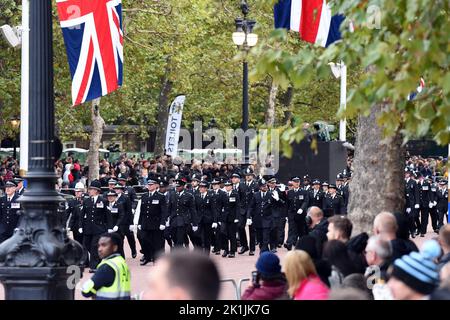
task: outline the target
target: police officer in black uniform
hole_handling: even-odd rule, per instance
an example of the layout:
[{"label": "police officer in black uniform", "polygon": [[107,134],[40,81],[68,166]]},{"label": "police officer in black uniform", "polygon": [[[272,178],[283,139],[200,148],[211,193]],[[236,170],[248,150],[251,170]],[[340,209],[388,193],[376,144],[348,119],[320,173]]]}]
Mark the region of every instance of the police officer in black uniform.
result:
[{"label": "police officer in black uniform", "polygon": [[220,236],[220,229],[218,224],[220,216],[223,210],[223,204],[224,198],[223,194],[225,193],[220,187],[221,181],[218,179],[214,179],[211,183],[212,188],[211,195],[211,199],[213,203],[214,210],[217,215],[217,224],[213,224],[212,227],[213,231],[212,232],[212,237],[211,242],[213,246],[212,252],[219,256],[221,248],[225,245],[221,242],[225,240]]},{"label": "police officer in black uniform", "polygon": [[410,234],[413,239],[416,235],[416,231],[418,227],[416,224],[416,219],[417,211],[420,207],[419,202],[419,193],[416,181],[412,178],[414,174],[410,171],[406,169],[405,176],[405,194],[406,204],[405,209],[409,224]]},{"label": "police officer in black uniform", "polygon": [[150,262],[155,262],[159,253],[164,250],[164,231],[166,227],[166,221],[168,216],[167,211],[167,203],[166,196],[158,191],[159,183],[154,180],[148,180],[147,184],[148,192],[145,193],[139,201],[136,214],[139,214],[138,227],[142,233],[144,259],[141,263],[141,265],[145,265]]},{"label": "police officer in black uniform", "polygon": [[16,176],[13,180],[17,187],[16,188],[16,194],[17,192],[19,196],[23,195],[23,194],[25,191],[26,190],[23,185],[24,179],[19,176]]},{"label": "police officer in black uniform", "polygon": [[323,209],[325,216],[326,217],[330,217],[336,215],[341,215],[345,214],[344,207],[344,202],[343,198],[337,191],[337,186],[333,184],[329,184],[329,194],[328,196],[324,198]]},{"label": "police officer in black uniform", "polygon": [[83,242],[83,235],[78,232],[79,225],[80,211],[83,204],[84,194],[85,189],[83,184],[79,182],[75,186],[75,197],[67,201],[66,212],[66,216],[68,217],[67,222],[67,231],[72,231],[73,236],[74,240],[82,244]]},{"label": "police officer in black uniform", "polygon": [[257,240],[259,244],[260,249],[260,253],[267,251],[269,251],[270,237],[270,232],[273,228],[274,223],[273,210],[274,210],[273,203],[272,193],[268,189],[267,183],[265,179],[261,179],[258,181],[259,191],[254,193],[253,197],[248,209],[248,216],[249,224],[253,225],[256,231]]},{"label": "police officer in black uniform", "polygon": [[109,218],[107,219],[109,223],[108,228],[108,232],[111,233],[116,232],[122,240],[122,245],[119,249],[120,254],[125,258],[123,246],[123,242],[124,236],[120,233],[119,228],[125,216],[125,209],[124,204],[117,201],[118,194],[113,190],[109,190],[106,195],[108,203],[107,207]]},{"label": "police officer in black uniform", "polygon": [[129,186],[127,186],[128,176],[127,174],[119,174],[118,180],[120,184],[124,187],[124,192],[123,192],[130,200],[132,205],[132,209],[135,209],[137,205],[137,200],[136,202],[137,196],[136,192],[133,187]]},{"label": "police officer in black uniform", "polygon": [[418,189],[419,193],[420,217],[420,237],[424,237],[426,233],[428,224],[428,220],[429,210],[432,206],[431,190],[431,185],[419,171],[417,175],[419,180],[417,184]]},{"label": "police officer in black uniform", "polygon": [[100,195],[101,191],[101,183],[97,180],[93,180],[88,189],[89,197],[83,200],[83,206],[80,212],[79,227],[78,232],[83,235],[83,245],[90,255],[89,260],[89,272],[93,273],[100,261],[97,250],[98,241],[101,234],[107,232],[108,228],[112,223],[109,221],[110,217],[107,207],[108,205],[107,201]]},{"label": "police officer in black uniform", "polygon": [[220,232],[220,237],[224,240],[220,242],[222,242],[224,253],[223,251],[222,257],[234,258],[237,250],[237,240],[236,236],[237,232],[237,225],[239,221],[238,219],[240,212],[240,204],[239,193],[233,189],[233,185],[231,181],[227,181],[224,183],[225,189],[225,193],[222,193],[222,212],[219,212],[219,217],[218,221]]},{"label": "police officer in black uniform", "polygon": [[343,210],[344,214],[347,214],[347,210],[348,206],[350,193],[349,184],[351,179],[351,175],[350,171],[348,171],[342,175],[344,180],[343,183],[341,190],[342,195],[344,203],[344,208]]},{"label": "police officer in black uniform", "polygon": [[325,194],[321,189],[321,182],[317,179],[313,181],[313,187],[314,188],[310,189],[309,198],[308,208],[313,206],[318,207],[321,209],[323,208],[323,200],[325,196]]},{"label": "police officer in black uniform", "polygon": [[430,184],[430,206],[429,204],[430,209],[429,211],[431,219],[432,227],[434,232],[438,234],[439,233],[438,224],[437,203],[437,196],[438,186],[437,182],[433,182],[431,176],[428,177],[428,181]]},{"label": "police officer in black uniform", "polygon": [[254,255],[256,238],[256,232],[252,224],[248,226],[249,230],[249,239],[247,239],[246,227],[247,223],[247,209],[249,206],[254,193],[258,191],[258,187],[257,183],[254,179],[255,176],[253,171],[250,167],[244,170],[245,182],[241,182],[239,186],[240,194],[240,210],[238,226],[238,231],[241,247],[238,253],[243,254],[250,250],[250,255]]},{"label": "police officer in black uniform", "polygon": [[211,246],[212,230],[213,223],[216,229],[217,228],[218,214],[215,210],[214,202],[212,198],[212,194],[208,190],[209,186],[206,181],[199,182],[199,192],[195,195],[195,199],[197,215],[195,219],[199,228],[198,233],[200,237],[201,241],[201,247],[204,253],[208,255],[210,254]]},{"label": "police officer in black uniform", "polygon": [[17,187],[15,183],[11,181],[7,181],[5,184],[5,194],[0,199],[0,243],[1,243],[9,238],[13,235],[15,228],[17,228],[19,222],[21,205],[17,201],[19,195],[15,192]]},{"label": "police officer in black uniform", "polygon": [[119,228],[119,232],[123,241],[126,236],[128,243],[131,250],[132,258],[134,258],[137,256],[136,247],[136,243],[134,235],[131,230],[131,226],[133,223],[133,211],[132,204],[131,200],[129,196],[125,195],[124,191],[125,187],[121,184],[117,184],[112,188],[118,195],[116,201],[122,204],[124,209],[124,215],[120,222]]},{"label": "police officer in black uniform", "polygon": [[438,219],[437,223],[438,231],[444,224],[444,217],[447,213],[448,209],[448,192],[447,181],[443,179],[439,181],[439,188],[436,193],[436,198],[437,206],[436,204]]},{"label": "police officer in black uniform", "polygon": [[185,178],[179,178],[175,180],[176,193],[175,191],[169,195],[168,212],[170,219],[170,226],[172,229],[172,237],[175,247],[183,247],[185,243],[185,238],[189,230],[196,232],[199,226],[193,224],[193,217],[197,216],[195,205],[195,200],[193,195],[185,190],[186,180]]},{"label": "police officer in black uniform", "polygon": [[293,182],[293,188],[287,192],[287,196],[288,218],[289,227],[288,232],[288,237],[287,242],[284,246],[289,250],[291,250],[292,246],[296,244],[299,237],[304,236],[307,232],[307,228],[305,219],[306,217],[309,200],[309,196],[308,192],[300,188],[300,177],[295,177],[290,180]]},{"label": "police officer in black uniform", "polygon": [[277,251],[279,236],[278,232],[282,223],[281,218],[284,222],[286,218],[282,216],[285,209],[287,200],[286,194],[280,190],[277,186],[278,181],[275,177],[271,176],[267,181],[268,189],[272,196],[271,202],[272,204],[272,216],[273,224],[270,231],[270,240],[269,242],[270,246],[270,250],[274,253],[278,252]]}]

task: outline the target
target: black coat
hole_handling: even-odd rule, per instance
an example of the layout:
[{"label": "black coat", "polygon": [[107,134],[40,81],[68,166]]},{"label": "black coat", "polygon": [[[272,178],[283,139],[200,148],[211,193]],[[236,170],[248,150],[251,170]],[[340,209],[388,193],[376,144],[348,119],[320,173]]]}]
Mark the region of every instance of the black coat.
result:
[{"label": "black coat", "polygon": [[249,205],[254,193],[258,191],[258,186],[256,182],[252,181],[249,187],[246,182],[241,182],[238,189],[240,201],[240,214],[242,215],[246,215],[247,213],[247,209]]},{"label": "black coat", "polygon": [[195,218],[195,222],[197,225],[204,224],[211,224],[218,221],[218,213],[214,204],[213,196],[211,192],[207,192],[204,199],[203,199],[201,194],[199,193],[195,195],[195,200],[197,215]]},{"label": "black coat", "polygon": [[436,192],[436,200],[435,200],[437,203],[436,207],[439,213],[440,212],[447,212],[448,208],[448,190],[446,187],[443,192],[442,189],[438,189]]},{"label": "black coat", "polygon": [[325,194],[322,190],[318,190],[318,191],[315,197],[314,194],[314,189],[311,189],[309,192],[309,200],[308,207],[312,207],[313,206],[318,207],[322,209],[323,207],[323,200],[325,196]]},{"label": "black coat", "polygon": [[227,192],[222,192],[221,197],[222,210],[219,214],[219,221],[224,222],[233,223],[236,218],[237,220],[240,213],[240,203],[239,194],[236,190],[232,190],[229,197]]},{"label": "black coat", "polygon": [[328,225],[329,224],[327,219],[323,218],[319,223],[309,230],[309,235],[315,238],[316,242],[316,247],[318,255],[320,258],[322,256],[323,246],[326,241],[327,241]]},{"label": "black coat", "polygon": [[123,193],[130,199],[133,210],[134,209],[136,208],[137,202],[136,203],[137,196],[136,192],[133,187],[128,187],[130,186],[126,187],[125,188]]},{"label": "black coat", "polygon": [[432,200],[431,195],[431,185],[427,182],[423,181],[423,183],[418,182],[417,185],[419,197],[419,202],[420,207],[424,208],[428,208],[430,200],[431,201]]},{"label": "black coat", "polygon": [[111,229],[115,226],[118,226],[123,225],[123,221],[125,214],[125,209],[124,204],[117,201],[115,201],[112,206],[110,205],[112,204],[108,203],[108,208],[107,206],[109,218],[107,219],[109,224],[107,228]]},{"label": "black coat", "polygon": [[166,196],[159,192],[155,191],[152,195],[148,192],[143,195],[140,201],[140,211],[139,220],[138,224],[141,225],[141,230],[159,230],[159,225],[164,225],[168,215],[167,210],[167,203]]},{"label": "black coat", "polygon": [[269,190],[272,194],[275,190],[278,195],[278,200],[277,200],[273,197],[272,196],[272,201],[273,218],[277,218],[285,216],[285,212],[287,204],[287,196],[285,192],[280,191],[279,187],[274,189],[274,190]]},{"label": "black coat", "polygon": [[68,201],[67,200],[66,212],[67,220],[66,227],[67,227],[73,230],[77,229],[79,226],[79,216],[83,201],[82,202],[83,198],[79,199],[75,198]]},{"label": "black coat", "polygon": [[[289,216],[294,217],[294,220],[305,219],[309,202],[309,192],[302,189],[299,189],[296,191],[293,189],[288,191],[287,196],[287,211]],[[302,214],[297,213],[299,209],[303,210]]]},{"label": "black coat", "polygon": [[266,192],[264,198],[262,197],[262,193],[259,191],[254,193],[253,197],[248,209],[248,217],[252,218],[252,223],[255,228],[272,228],[274,221],[274,200],[270,191]]},{"label": "black coat", "polygon": [[5,237],[10,237],[14,234],[14,229],[17,228],[19,222],[21,205],[17,201],[19,194],[14,194],[10,202],[7,201],[7,196],[5,195],[0,198],[0,238]]},{"label": "black coat", "polygon": [[417,185],[417,183],[412,179],[408,179],[410,180],[405,183],[405,192],[406,204],[406,208],[409,208],[414,209],[415,205],[420,203],[419,202],[419,191]]},{"label": "black coat", "polygon": [[132,204],[131,200],[127,195],[123,194],[122,194],[117,198],[117,202],[121,203],[123,206],[124,211],[124,215],[121,221],[121,225],[124,226],[129,226],[133,224],[133,217]]},{"label": "black coat", "polygon": [[110,220],[110,215],[107,208],[108,203],[102,196],[98,196],[97,200],[94,204],[93,199],[88,197],[83,200],[83,206],[80,211],[79,228],[83,228],[83,235],[97,235],[106,232],[108,228],[112,223]]},{"label": "black coat", "polygon": [[334,198],[330,195],[327,195],[324,199],[323,210],[326,217],[329,217],[335,215],[341,215],[345,214],[344,200],[343,199],[337,192]]},{"label": "black coat", "polygon": [[168,211],[170,218],[170,223],[171,227],[182,227],[193,223],[193,217],[197,216],[195,205],[195,200],[193,195],[185,190],[180,196],[177,192],[171,192],[169,196]]}]

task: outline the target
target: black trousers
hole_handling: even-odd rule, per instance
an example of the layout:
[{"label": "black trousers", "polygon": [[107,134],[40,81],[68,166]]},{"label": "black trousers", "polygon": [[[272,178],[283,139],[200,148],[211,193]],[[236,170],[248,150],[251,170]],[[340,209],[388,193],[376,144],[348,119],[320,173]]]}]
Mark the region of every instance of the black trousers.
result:
[{"label": "black trousers", "polygon": [[171,227],[172,235],[172,239],[174,247],[178,247],[178,248],[186,246],[185,245],[185,239],[187,236],[187,227],[185,226],[180,226],[178,227]]},{"label": "black trousers", "polygon": [[282,245],[284,243],[285,237],[285,233],[286,217],[281,217],[279,218],[278,231],[278,245]]},{"label": "black trousers", "polygon": [[144,246],[143,245],[144,256],[146,260],[151,261],[155,261],[159,255],[164,249],[164,235],[163,231],[159,230],[142,230],[142,238]]},{"label": "black trousers", "polygon": [[429,212],[429,208],[427,207],[421,207],[420,210],[420,233],[422,234],[426,234],[427,232],[428,220]]},{"label": "black trousers", "polygon": [[434,230],[438,230],[438,215],[436,207],[434,207],[429,210],[429,211],[431,219],[432,229]]},{"label": "black trousers", "polygon": [[212,230],[211,237],[211,243],[213,247],[213,252],[217,252],[220,251],[223,246],[222,247],[221,240],[219,225],[218,227]]},{"label": "black trousers", "polygon": [[276,249],[278,244],[278,227],[279,217],[275,217],[274,220],[273,226],[270,228],[269,239],[269,244],[270,250]]},{"label": "black trousers", "polygon": [[[132,254],[135,254],[136,252],[136,243],[134,235],[135,234],[131,231],[130,230],[128,225],[122,225],[124,226],[119,226],[119,232],[120,232],[122,236],[122,240],[124,240],[125,237],[127,239],[129,247],[130,247]],[[125,245],[123,242],[123,246]]]},{"label": "black trousers", "polygon": [[297,228],[294,219],[294,214],[296,213],[290,213],[288,216],[288,236],[286,244],[289,246],[295,246],[298,236]]},{"label": "black trousers", "polygon": [[448,211],[440,209],[438,210],[437,211],[437,228],[440,229],[444,224],[444,218]]},{"label": "black trousers", "polygon": [[97,265],[100,263],[100,259],[98,255],[98,241],[100,237],[100,234],[96,234],[92,235],[84,235],[83,238],[83,244],[84,248],[88,251],[89,255],[89,260],[88,264],[90,269],[96,269]]},{"label": "black trousers", "polygon": [[238,221],[239,219],[238,226],[238,234],[241,247],[247,248],[250,246],[249,245],[245,228],[246,226],[247,215],[239,214]]},{"label": "black trousers", "polygon": [[222,244],[224,244],[222,248],[225,252],[230,253],[235,253],[237,250],[237,241],[236,237],[237,229],[237,224],[233,222],[222,222],[220,227],[221,229],[221,237],[223,240]]},{"label": "black trousers", "polygon": [[256,237],[259,243],[260,253],[261,254],[262,252],[269,251],[270,234],[271,230],[270,228],[256,228]]},{"label": "black trousers", "polygon": [[201,240],[201,245],[202,251],[208,255],[210,254],[211,248],[211,243],[213,231],[212,227],[212,223],[202,223],[199,227],[199,232]]}]

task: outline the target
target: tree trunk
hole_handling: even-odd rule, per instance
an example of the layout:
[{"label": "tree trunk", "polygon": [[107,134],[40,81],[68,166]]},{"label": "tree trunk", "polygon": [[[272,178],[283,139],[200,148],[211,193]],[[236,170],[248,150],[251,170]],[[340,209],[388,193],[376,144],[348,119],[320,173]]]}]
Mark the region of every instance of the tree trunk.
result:
[{"label": "tree trunk", "polygon": [[273,82],[272,82],[270,91],[269,98],[268,108],[265,115],[265,125],[268,127],[273,127],[275,124],[275,117],[276,101],[278,90],[278,85]]},{"label": "tree trunk", "polygon": [[99,105],[100,103],[100,98],[99,98],[92,101],[91,111],[92,125],[92,130],[88,155],[87,162],[89,169],[89,182],[99,178],[99,151],[105,123],[103,119],[100,115]]},{"label": "tree trunk", "polygon": [[281,100],[284,112],[283,122],[282,124],[284,125],[288,123],[292,117],[292,114],[290,106],[292,101],[293,95],[293,87],[289,87],[286,92],[282,95]]},{"label": "tree trunk", "polygon": [[353,235],[357,235],[361,232],[371,233],[374,217],[382,211],[394,212],[403,210],[405,201],[403,192],[404,188],[404,172],[405,148],[402,144],[402,136],[399,132],[394,136],[383,139],[382,130],[377,124],[376,118],[382,109],[383,105],[378,105],[372,108],[371,113],[368,117],[360,117],[357,131],[355,156],[353,164],[354,173],[350,185],[350,195],[348,211],[349,217],[353,223]]},{"label": "tree trunk", "polygon": [[164,155],[165,151],[165,144],[167,125],[168,117],[168,113],[169,95],[172,88],[173,84],[169,79],[170,71],[170,61],[167,61],[165,73],[161,81],[161,89],[158,101],[158,114],[157,119],[158,123],[156,135],[155,148],[154,152],[155,156],[160,155]]}]

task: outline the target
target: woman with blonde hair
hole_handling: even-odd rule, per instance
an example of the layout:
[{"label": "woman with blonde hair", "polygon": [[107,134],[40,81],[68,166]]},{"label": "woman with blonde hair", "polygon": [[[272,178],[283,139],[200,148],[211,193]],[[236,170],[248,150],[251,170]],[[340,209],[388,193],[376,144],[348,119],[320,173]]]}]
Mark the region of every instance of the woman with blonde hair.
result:
[{"label": "woman with blonde hair", "polygon": [[300,250],[294,250],[288,252],[284,259],[283,270],[288,281],[288,294],[295,300],[327,300],[329,292],[329,288],[322,282],[318,276],[313,262],[307,252]]}]

